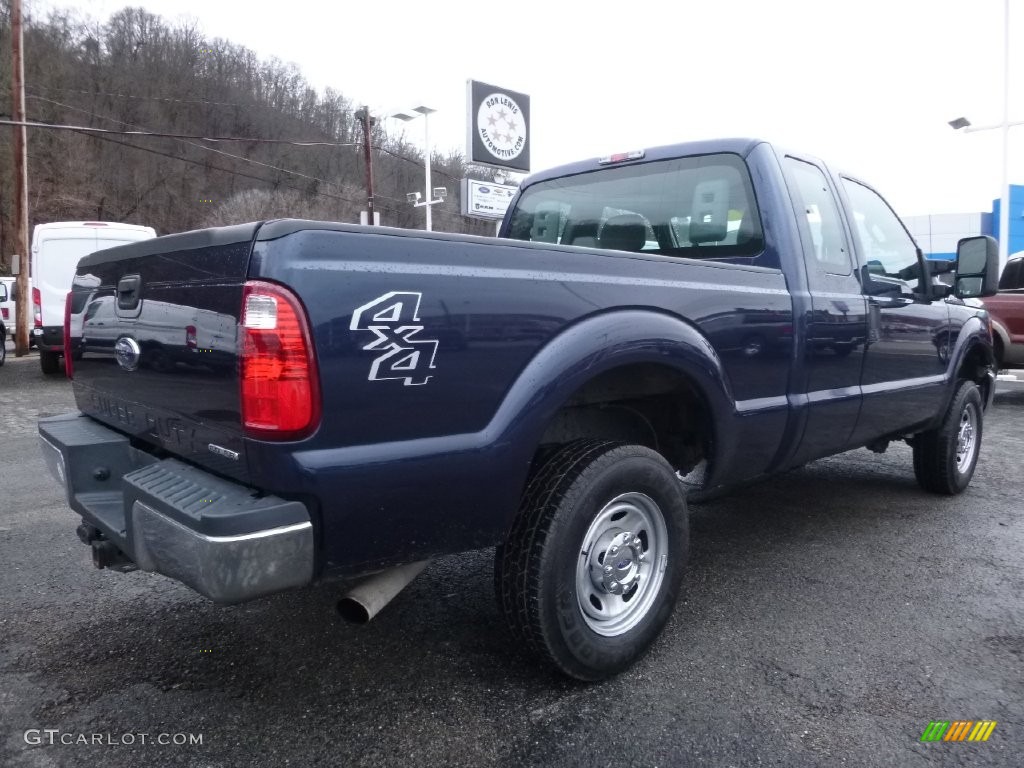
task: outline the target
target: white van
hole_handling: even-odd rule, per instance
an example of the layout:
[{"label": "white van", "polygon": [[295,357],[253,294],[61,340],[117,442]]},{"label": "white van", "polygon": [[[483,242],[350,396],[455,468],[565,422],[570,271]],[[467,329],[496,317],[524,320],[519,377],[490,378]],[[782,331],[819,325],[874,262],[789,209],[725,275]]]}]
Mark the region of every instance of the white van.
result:
[{"label": "white van", "polygon": [[[0,320],[5,328],[12,342],[15,342],[17,327],[17,309],[16,305],[17,289],[17,277],[1,276],[0,281],[7,288],[7,299],[3,300],[0,296]],[[35,347],[35,338],[29,333],[29,347]],[[29,283],[29,296],[31,296],[31,283]]]},{"label": "white van", "polygon": [[13,339],[14,307],[14,302],[10,301],[14,278],[0,278],[0,367],[6,360],[6,349],[7,337],[9,332]]},{"label": "white van", "polygon": [[57,373],[60,368],[59,361],[63,351],[63,328],[65,303],[79,260],[95,251],[155,237],[155,230],[151,227],[109,222],[55,222],[37,225],[34,230],[31,252],[31,274],[34,317],[33,337],[40,351],[40,362],[43,373]]},{"label": "white van", "polygon": [[0,290],[0,322],[4,327],[6,332],[12,339],[15,337],[16,319],[14,296],[14,286],[16,282],[16,277],[0,276],[0,283],[4,286],[6,290]]}]

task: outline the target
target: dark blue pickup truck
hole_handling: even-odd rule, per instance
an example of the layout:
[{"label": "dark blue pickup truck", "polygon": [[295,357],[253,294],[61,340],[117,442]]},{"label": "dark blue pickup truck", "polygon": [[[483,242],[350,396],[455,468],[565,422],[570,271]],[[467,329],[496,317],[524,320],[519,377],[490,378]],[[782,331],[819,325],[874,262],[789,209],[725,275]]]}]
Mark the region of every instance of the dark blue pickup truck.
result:
[{"label": "dark blue pickup truck", "polygon": [[927,261],[883,198],[873,188],[814,159],[753,140],[723,140],[655,148],[574,164],[532,176],[522,184],[496,239],[283,219],[177,234],[97,252],[81,260],[66,309],[65,356],[79,412],[39,421],[44,456],[82,522],[77,531],[99,567],[162,572],[220,603],[234,603],[335,576],[361,579],[339,606],[345,615],[366,621],[434,557],[497,545],[494,582],[501,611],[522,643],[572,677],[595,680],[625,669],[652,643],[674,609],[688,557],[687,503],[830,454],[903,440],[913,445],[913,471],[924,490],[952,495],[965,489],[975,469],[994,378],[991,324],[972,299],[996,291],[996,243],[985,237],[961,240],[956,263]]}]

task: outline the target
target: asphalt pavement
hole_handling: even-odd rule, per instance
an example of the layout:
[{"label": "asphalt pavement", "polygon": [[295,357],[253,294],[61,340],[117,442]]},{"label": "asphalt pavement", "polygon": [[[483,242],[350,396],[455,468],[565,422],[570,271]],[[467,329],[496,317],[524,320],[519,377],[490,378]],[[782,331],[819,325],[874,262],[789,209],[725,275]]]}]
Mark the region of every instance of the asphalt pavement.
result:
[{"label": "asphalt pavement", "polygon": [[[908,447],[898,444],[881,456],[862,450],[814,463],[692,509],[692,554],[683,599],[653,651],[629,672],[604,684],[578,685],[550,673],[520,651],[503,627],[493,599],[490,550],[438,560],[367,627],[346,626],[333,610],[340,588],[328,584],[222,609],[162,576],[96,570],[74,532],[77,522],[39,456],[34,420],[74,407],[68,381],[41,375],[36,355],[17,360],[11,353],[0,380],[0,766],[615,766],[1021,766],[1024,722],[1024,382],[1005,381],[987,418],[980,464],[971,487],[956,499],[926,495],[914,484]],[[920,742],[929,721],[996,720],[987,743]]]}]

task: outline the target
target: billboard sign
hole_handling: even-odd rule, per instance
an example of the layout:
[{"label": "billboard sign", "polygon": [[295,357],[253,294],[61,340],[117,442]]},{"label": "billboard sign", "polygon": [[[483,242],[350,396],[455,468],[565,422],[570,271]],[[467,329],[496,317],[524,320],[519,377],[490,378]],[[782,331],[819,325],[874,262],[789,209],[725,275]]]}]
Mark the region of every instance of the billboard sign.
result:
[{"label": "billboard sign", "polygon": [[527,95],[477,81],[469,80],[467,84],[467,122],[468,130],[466,155],[470,163],[525,172],[530,171],[530,99]]},{"label": "billboard sign", "polygon": [[463,216],[494,220],[503,218],[511,201],[517,190],[515,186],[496,184],[465,178],[462,181],[461,207]]}]

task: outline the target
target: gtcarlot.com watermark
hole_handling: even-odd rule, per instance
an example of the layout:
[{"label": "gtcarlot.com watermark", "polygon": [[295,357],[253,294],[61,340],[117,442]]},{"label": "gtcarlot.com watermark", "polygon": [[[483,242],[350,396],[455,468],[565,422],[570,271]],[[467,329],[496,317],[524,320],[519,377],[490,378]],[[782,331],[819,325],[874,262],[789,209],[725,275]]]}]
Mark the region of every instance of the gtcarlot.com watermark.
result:
[{"label": "gtcarlot.com watermark", "polygon": [[57,745],[96,746],[123,746],[146,745],[173,746],[197,746],[203,744],[203,733],[150,733],[146,732],[104,733],[93,733],[62,731],[58,729],[29,729],[24,732],[24,742],[30,746]]}]

